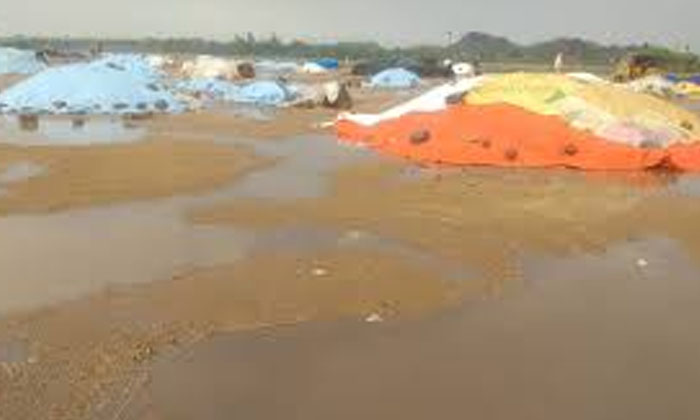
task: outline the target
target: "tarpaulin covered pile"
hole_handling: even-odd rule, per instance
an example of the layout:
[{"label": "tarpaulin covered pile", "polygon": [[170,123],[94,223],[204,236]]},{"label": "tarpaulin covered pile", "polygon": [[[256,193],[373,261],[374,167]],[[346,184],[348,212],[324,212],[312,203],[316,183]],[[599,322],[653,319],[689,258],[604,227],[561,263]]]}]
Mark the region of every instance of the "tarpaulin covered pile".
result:
[{"label": "tarpaulin covered pile", "polygon": [[219,78],[226,80],[249,79],[255,77],[255,67],[253,63],[234,59],[205,55],[200,55],[193,59],[185,61],[181,66],[180,73],[188,78],[199,79]]},{"label": "tarpaulin covered pile", "polygon": [[695,99],[700,97],[700,80],[695,81],[685,80],[687,81],[682,81],[676,84],[674,88],[676,92],[677,92],[679,96],[683,96]]},{"label": "tarpaulin covered pile", "polygon": [[177,90],[185,94],[194,96],[202,99],[222,101],[231,101],[233,97],[237,94],[240,89],[239,85],[232,82],[216,78],[195,78],[191,79],[180,80],[174,85]]},{"label": "tarpaulin covered pile", "polygon": [[260,75],[270,77],[296,73],[300,71],[300,65],[294,62],[288,61],[282,61],[265,60],[254,63],[256,70]]},{"label": "tarpaulin covered pile", "polygon": [[231,98],[233,102],[262,105],[280,105],[294,98],[294,92],[284,84],[274,81],[256,81],[241,86],[236,94]]},{"label": "tarpaulin covered pile", "polygon": [[417,86],[420,82],[420,77],[411,71],[401,68],[392,68],[383,71],[373,76],[370,81],[370,86],[380,88],[393,88],[397,89],[406,88],[411,88]]},{"label": "tarpaulin covered pile", "polygon": [[165,84],[159,71],[150,66],[143,57],[132,55],[114,55],[88,63],[81,63],[49,68],[10,88],[0,95],[0,112],[6,113],[53,114],[117,114],[159,112],[180,112],[185,110],[186,106]]},{"label": "tarpaulin covered pile", "polygon": [[528,167],[551,167],[555,166],[602,170],[630,170],[663,166],[695,171],[700,171],[700,121],[696,115],[654,96],[637,93],[612,84],[579,77],[554,74],[523,74],[516,73],[481,77],[439,87],[408,103],[378,115],[341,115],[335,125],[341,138],[365,144],[391,154],[402,156],[424,163],[441,163],[461,165],[486,165]]},{"label": "tarpaulin covered pile", "polygon": [[658,96],[671,98],[678,95],[675,88],[677,84],[659,75],[651,75],[634,80],[627,83],[624,86],[636,92],[653,94]]},{"label": "tarpaulin covered pile", "polygon": [[240,84],[218,79],[194,79],[178,82],[176,85],[177,89],[185,93],[205,98],[206,99],[226,102],[257,105],[276,106],[282,105],[293,100],[296,96],[296,88],[284,84],[276,81],[258,81]]},{"label": "tarpaulin covered pile", "polygon": [[301,67],[300,71],[303,73],[310,74],[323,74],[328,72],[329,70],[326,68],[315,62],[307,62]]},{"label": "tarpaulin covered pile", "polygon": [[660,75],[651,75],[629,82],[626,86],[635,91],[640,92],[649,93],[668,98],[681,97],[693,98],[700,97],[700,76],[695,76],[699,78],[697,81],[693,77],[684,79],[676,77],[674,78],[664,77]]},{"label": "tarpaulin covered pile", "polygon": [[682,77],[674,73],[670,73],[666,75],[665,74],[665,78],[670,81],[676,83],[683,82],[687,82],[691,83],[698,84],[700,85],[700,74],[697,74],[685,77]]},{"label": "tarpaulin covered pile", "polygon": [[13,48],[0,48],[0,74],[31,74],[39,72],[46,68],[46,64],[38,58],[36,52],[28,50],[21,50]]},{"label": "tarpaulin covered pile", "polygon": [[339,62],[337,59],[333,58],[322,58],[317,60],[316,59],[315,63],[328,70],[335,70],[339,68]]}]

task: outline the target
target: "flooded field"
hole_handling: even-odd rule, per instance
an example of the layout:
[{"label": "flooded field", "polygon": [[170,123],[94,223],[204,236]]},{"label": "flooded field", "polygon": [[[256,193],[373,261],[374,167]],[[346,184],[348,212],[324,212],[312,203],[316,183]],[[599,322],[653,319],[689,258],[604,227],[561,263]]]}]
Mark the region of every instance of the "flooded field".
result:
[{"label": "flooded field", "polygon": [[[132,404],[134,418],[192,419],[225,419],[231,416],[278,419],[333,418],[391,418],[424,419],[437,415],[442,418],[625,418],[651,419],[663,417],[693,419],[700,409],[692,390],[700,386],[700,365],[695,358],[700,346],[694,327],[700,301],[697,268],[670,240],[651,240],[613,247],[603,254],[556,259],[532,255],[521,257],[522,281],[517,291],[503,296],[480,299],[474,296],[455,308],[419,319],[374,324],[353,320],[264,329],[252,332],[219,335],[182,353],[158,362],[141,398]],[[640,269],[635,262],[638,255],[653,255],[647,268]]]},{"label": "flooded field", "polygon": [[700,408],[691,392],[700,385],[699,340],[692,331],[700,306],[699,178],[667,173],[613,173],[420,167],[338,143],[317,125],[329,117],[322,111],[297,119],[295,109],[274,117],[226,112],[160,117],[135,124],[139,139],[99,145],[81,139],[99,138],[98,131],[121,136],[121,128],[86,125],[79,144],[18,146],[24,141],[7,128],[0,163],[0,419],[78,419],[371,418],[507,418],[697,418]]},{"label": "flooded field", "polygon": [[69,146],[83,146],[120,143],[129,143],[141,140],[145,136],[145,131],[142,127],[136,126],[118,117],[83,117],[77,116],[73,118],[46,117],[38,119],[36,126],[22,126],[19,116],[5,116],[0,121],[0,130],[3,134],[3,138],[0,143],[27,146],[49,146],[59,144]]}]

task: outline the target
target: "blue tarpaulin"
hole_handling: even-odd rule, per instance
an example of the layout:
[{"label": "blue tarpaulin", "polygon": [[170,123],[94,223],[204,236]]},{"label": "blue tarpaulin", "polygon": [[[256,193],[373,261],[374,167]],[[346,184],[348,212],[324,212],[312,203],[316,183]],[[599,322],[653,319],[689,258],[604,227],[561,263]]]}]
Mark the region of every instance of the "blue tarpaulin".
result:
[{"label": "blue tarpaulin", "polygon": [[274,81],[257,81],[241,86],[238,92],[233,97],[233,102],[265,105],[279,105],[292,99],[293,95],[285,85]]},{"label": "blue tarpaulin", "polygon": [[315,63],[328,70],[334,70],[339,68],[339,62],[337,59],[333,58],[322,58],[320,59],[315,61]]},{"label": "blue tarpaulin", "polygon": [[420,82],[419,76],[412,72],[402,68],[393,68],[382,71],[371,78],[370,84],[372,87],[389,88],[409,88],[417,86]]},{"label": "blue tarpaulin", "polygon": [[159,80],[164,77],[164,73],[160,70],[150,64],[146,56],[135,54],[106,54],[101,58],[93,62],[93,64],[98,65],[103,64],[110,67],[123,70],[133,75],[149,81]]},{"label": "blue tarpaulin", "polygon": [[298,72],[300,69],[300,65],[294,62],[284,62],[278,61],[266,60],[255,63],[255,68],[257,73],[261,75],[274,76],[281,75]]},{"label": "blue tarpaulin", "polygon": [[233,97],[237,94],[241,87],[236,84],[225,80],[214,78],[199,78],[180,81],[174,85],[177,90],[189,95],[198,96],[206,99],[226,101],[231,101]]},{"label": "blue tarpaulin", "polygon": [[677,83],[681,81],[681,79],[677,74],[673,73],[669,73],[664,76],[666,80],[670,81],[674,83]]},{"label": "blue tarpaulin", "polygon": [[81,63],[49,68],[10,88],[0,95],[0,112],[7,113],[97,114],[114,114],[160,112],[180,112],[185,110],[185,106],[162,81],[161,76],[140,57],[131,55],[111,56],[88,63]]},{"label": "blue tarpaulin", "polygon": [[688,77],[681,77],[674,73],[670,73],[665,75],[665,78],[673,83],[688,82],[700,85],[700,74],[693,75]]},{"label": "blue tarpaulin", "polygon": [[182,91],[189,94],[197,94],[209,97],[211,99],[229,102],[246,104],[275,106],[283,104],[293,99],[296,94],[293,89],[281,83],[274,81],[258,81],[242,84],[236,84],[231,82],[215,79],[194,79],[181,82],[177,84],[177,88]]},{"label": "blue tarpaulin", "polygon": [[38,58],[36,52],[28,50],[21,50],[13,48],[0,48],[0,74],[31,74],[39,72],[46,68],[46,64]]}]

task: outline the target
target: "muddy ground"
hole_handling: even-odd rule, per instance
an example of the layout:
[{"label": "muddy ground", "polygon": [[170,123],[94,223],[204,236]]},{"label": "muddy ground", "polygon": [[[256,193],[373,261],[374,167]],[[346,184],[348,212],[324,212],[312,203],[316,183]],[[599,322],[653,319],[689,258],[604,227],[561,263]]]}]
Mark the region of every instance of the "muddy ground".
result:
[{"label": "muddy ground", "polygon": [[[44,128],[18,139],[6,131],[0,161],[0,419],[205,419],[426,418],[432,417],[622,419],[697,418],[700,408],[693,391],[700,385],[699,341],[694,323],[700,314],[700,229],[700,180],[692,175],[653,173],[580,173],[569,171],[425,168],[340,144],[319,125],[333,115],[319,110],[254,111],[223,110],[126,122],[140,134],[121,142],[121,128],[91,132],[90,120],[74,146],[46,146],[56,133]],[[358,109],[371,111],[403,98],[385,94],[361,96]]]}]

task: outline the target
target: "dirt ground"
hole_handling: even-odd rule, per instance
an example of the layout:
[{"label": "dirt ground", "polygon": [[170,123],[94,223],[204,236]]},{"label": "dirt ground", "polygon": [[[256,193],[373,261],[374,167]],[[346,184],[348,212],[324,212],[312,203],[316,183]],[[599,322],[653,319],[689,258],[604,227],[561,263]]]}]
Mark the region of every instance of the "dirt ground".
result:
[{"label": "dirt ground", "polygon": [[[30,162],[44,169],[40,174],[0,185],[0,222],[17,229],[13,237],[33,236],[42,243],[42,232],[30,227],[71,225],[94,233],[95,248],[105,247],[117,258],[126,247],[181,228],[184,254],[235,254],[228,242],[209,247],[209,241],[244,230],[252,245],[241,255],[222,263],[198,258],[144,284],[109,284],[96,293],[2,314],[0,321],[0,419],[164,419],[225,418],[244,413],[253,418],[424,418],[446,402],[459,408],[466,395],[479,396],[480,418],[510,418],[497,409],[508,398],[528,409],[523,418],[555,418],[571,400],[589,408],[607,399],[597,389],[634,389],[637,393],[618,400],[620,413],[638,413],[646,392],[658,396],[660,415],[666,402],[700,413],[685,392],[669,392],[621,367],[632,353],[640,365],[683,374],[661,375],[695,387],[697,345],[690,320],[697,319],[696,285],[700,264],[700,198],[695,177],[661,173],[585,174],[568,171],[509,171],[481,168],[418,168],[407,163],[373,155],[309,173],[329,186],[319,194],[288,198],[241,195],[235,186],[283,165],[291,156],[268,156],[233,140],[244,139],[281,151],[292,137],[319,135],[330,143],[336,140],[316,126],[334,115],[325,110],[282,110],[270,121],[258,121],[223,110],[134,122],[148,132],[142,141],[128,144],[82,147],[0,147],[0,171],[19,162]],[[116,229],[134,241],[117,241],[115,231],[101,232],[99,226],[124,223],[143,214],[168,220],[162,231],[149,232],[137,225]],[[386,92],[359,97],[358,109],[371,111],[402,99]],[[332,406],[345,401],[343,395],[357,396],[356,417],[334,415]],[[560,395],[555,405],[507,385],[532,383],[533,391]],[[17,293],[20,273],[5,273],[3,293]],[[223,373],[201,376],[180,366],[187,363]],[[521,350],[529,355],[547,354],[532,364],[512,357]],[[330,331],[307,333],[286,329],[320,324]],[[96,284],[106,275],[97,263],[88,274]],[[596,378],[578,382],[589,364],[596,367]],[[264,334],[280,353],[271,354],[256,334]],[[659,248],[634,244],[660,238],[667,245]],[[165,258],[159,249],[142,249],[152,259]],[[90,265],[90,254],[64,264]],[[302,177],[298,165],[279,177]],[[227,396],[212,400],[214,389],[231,389]],[[20,265],[42,265],[27,254]],[[615,372],[615,378],[598,387],[606,372]],[[598,363],[612,354],[618,359],[608,365]],[[46,252],[59,254],[65,240]],[[633,352],[632,348],[649,348],[651,355]],[[205,356],[220,349],[222,359]],[[411,410],[399,410],[402,398]],[[358,324],[347,331],[342,322]],[[365,332],[374,324],[379,332]],[[229,388],[232,377],[241,381]],[[550,364],[558,369],[548,376]]]}]

